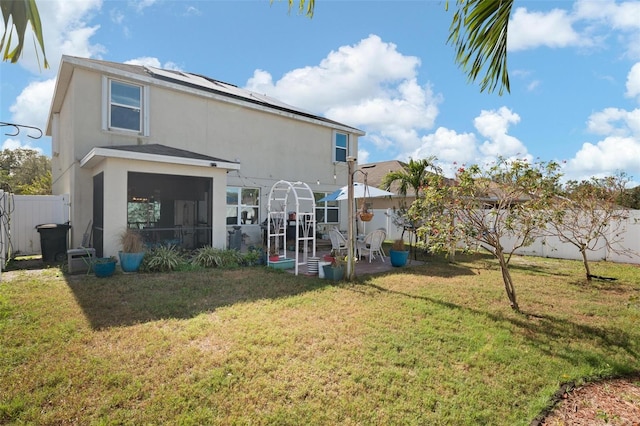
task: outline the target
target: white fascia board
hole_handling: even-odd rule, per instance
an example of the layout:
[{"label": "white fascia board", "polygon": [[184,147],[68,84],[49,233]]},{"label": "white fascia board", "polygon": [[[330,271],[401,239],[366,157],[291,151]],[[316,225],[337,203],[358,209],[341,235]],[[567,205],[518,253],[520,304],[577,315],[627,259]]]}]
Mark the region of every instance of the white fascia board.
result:
[{"label": "white fascia board", "polygon": [[96,147],[91,150],[80,162],[80,167],[93,167],[101,161],[107,158],[114,158],[163,163],[176,164],[209,168],[213,167],[230,170],[240,170],[240,164],[216,160],[204,160],[153,154],[135,152]]}]

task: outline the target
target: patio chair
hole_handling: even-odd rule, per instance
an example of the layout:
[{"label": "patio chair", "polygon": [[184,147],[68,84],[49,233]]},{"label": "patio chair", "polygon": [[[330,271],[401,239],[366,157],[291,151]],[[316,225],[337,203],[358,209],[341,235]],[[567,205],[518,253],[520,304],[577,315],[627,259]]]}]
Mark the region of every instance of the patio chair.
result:
[{"label": "patio chair", "polygon": [[348,249],[347,241],[343,234],[336,228],[332,228],[329,232],[329,236],[332,244],[332,249],[335,253],[340,254]]},{"label": "patio chair", "polygon": [[369,257],[369,264],[374,257],[375,259],[376,254],[380,256],[383,263],[385,257],[384,253],[382,249],[382,244],[386,237],[386,231],[378,229],[367,234],[363,241],[357,241],[357,253],[359,260],[364,255]]}]

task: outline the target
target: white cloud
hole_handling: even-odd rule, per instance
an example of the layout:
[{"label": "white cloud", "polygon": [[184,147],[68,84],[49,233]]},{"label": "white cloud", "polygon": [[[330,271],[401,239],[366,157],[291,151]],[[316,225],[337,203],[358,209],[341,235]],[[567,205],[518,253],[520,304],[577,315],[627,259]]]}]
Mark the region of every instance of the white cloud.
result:
[{"label": "white cloud", "polygon": [[637,59],[640,58],[640,31],[636,31],[635,33],[629,35],[628,38],[627,49],[628,47],[628,56],[633,59]]},{"label": "white cloud", "polygon": [[140,58],[135,58],[124,62],[125,64],[143,66],[148,66],[157,68],[161,68],[161,63],[159,59],[154,57],[138,57]]},{"label": "white cloud", "polygon": [[634,135],[640,138],[640,109],[629,111],[617,108],[607,108],[599,112],[593,113],[589,118],[587,122],[588,129],[591,133],[610,136],[625,136]]},{"label": "white cloud", "polygon": [[125,17],[124,13],[121,10],[117,9],[112,9],[109,13],[110,18],[113,23],[117,25],[121,25],[124,21]]},{"label": "white cloud", "polygon": [[13,105],[9,108],[12,115],[12,121],[18,123],[36,127],[42,129],[44,134],[50,106],[55,86],[55,78],[40,82],[34,82],[28,85],[20,94]]},{"label": "white cloud", "polygon": [[640,2],[634,0],[617,2],[614,0],[577,0],[574,5],[574,15],[576,19],[586,21],[593,26],[592,31],[604,31],[606,38],[612,30],[616,30],[616,41],[626,46],[626,55],[631,58],[640,58]]},{"label": "white cloud", "polygon": [[136,9],[139,13],[140,12],[156,3],[157,0],[138,0],[135,4]]},{"label": "white cloud", "polygon": [[480,115],[474,119],[474,125],[480,134],[488,139],[479,148],[480,152],[487,157],[494,158],[500,156],[508,158],[516,156],[523,159],[527,154],[527,149],[521,141],[514,137],[507,134],[509,125],[516,124],[520,121],[520,116],[504,106],[499,109],[489,111],[483,110]]},{"label": "white cloud", "polygon": [[438,161],[446,175],[453,175],[454,169],[456,165],[471,164],[477,162],[479,155],[477,148],[477,140],[475,134],[471,133],[458,133],[454,130],[439,127],[434,133],[421,137],[421,146],[408,156],[412,158],[426,158],[432,156],[436,156]]},{"label": "white cloud", "polygon": [[440,127],[432,134],[425,135],[420,138],[420,146],[414,150],[405,154],[401,159],[412,158],[425,158],[431,156],[437,156],[439,165],[447,176],[453,176],[457,168],[463,165],[477,164],[484,165],[495,162],[498,157],[532,159],[523,143],[516,138],[508,134],[509,126],[520,121],[520,116],[504,106],[497,110],[481,111],[480,115],[474,119],[474,124],[479,134],[487,139],[480,145],[477,135],[473,133],[459,133],[454,130]]},{"label": "white cloud", "polygon": [[193,6],[188,6],[184,14],[186,16],[200,16],[202,13],[199,9]]},{"label": "white cloud", "polygon": [[640,104],[640,61],[633,66],[628,74],[627,78],[626,87],[626,91],[625,96],[632,98],[636,98]]},{"label": "white cloud", "polygon": [[568,162],[566,168],[565,173],[573,178],[584,178],[596,175],[610,175],[619,170],[623,170],[632,176],[640,173],[640,139],[631,137],[610,136],[595,144],[589,143],[584,143],[581,149],[576,153],[575,157]]},{"label": "white cloud", "polygon": [[370,153],[367,150],[361,149],[359,147],[357,161],[358,159],[358,164],[367,164],[369,160]]},{"label": "white cloud", "polygon": [[181,67],[173,62],[167,62],[163,65],[159,59],[155,57],[138,57],[140,58],[135,58],[124,62],[125,64],[143,66],[150,66],[150,67],[166,69],[171,70],[182,71]]},{"label": "white cloud", "polygon": [[0,149],[1,150],[13,150],[21,148],[26,149],[31,149],[36,151],[40,154],[43,154],[43,150],[39,147],[33,146],[28,142],[23,144],[23,142],[17,139],[13,139],[9,138],[4,140]]},{"label": "white cloud", "polygon": [[527,86],[527,91],[532,92],[530,91],[534,91],[539,87],[540,83],[540,80],[534,80],[530,82],[529,82]]},{"label": "white cloud", "polygon": [[574,10],[576,18],[600,21],[605,21],[615,29],[629,30],[640,29],[640,2],[635,0],[618,2],[614,0],[600,0],[596,1],[590,0],[577,0],[574,5]]},{"label": "white cloud", "polygon": [[417,57],[403,55],[397,51],[395,44],[383,42],[377,35],[372,35],[355,45],[340,47],[337,51],[333,51],[316,66],[309,66],[290,71],[274,84],[272,78],[266,71],[256,70],[253,77],[248,80],[246,88],[258,92],[267,94],[288,103],[320,113],[338,105],[354,105],[373,98],[390,99],[398,96],[397,85],[401,82],[415,78],[420,61]]},{"label": "white cloud", "polygon": [[[49,71],[42,70],[43,74],[49,77],[56,75],[60,59],[63,54],[84,57],[98,57],[105,52],[105,48],[98,44],[92,44],[90,39],[100,27],[87,24],[100,9],[102,4],[101,0],[68,1],[64,0],[38,1],[38,8],[43,26],[43,33],[47,58],[51,68]],[[25,55],[20,60],[19,64],[33,73],[40,75],[40,69],[33,43],[25,43]],[[29,41],[31,36],[27,36]]]},{"label": "white cloud", "polygon": [[332,107],[324,111],[327,117],[338,121],[351,122],[358,126],[363,125],[372,130],[383,132],[387,129],[399,127],[404,129],[409,128],[423,129],[433,127],[438,111],[437,105],[439,101],[438,97],[434,96],[430,86],[420,87],[415,79],[402,81],[396,86],[395,93],[390,93],[386,95],[363,97],[354,102]]},{"label": "white cloud", "polygon": [[554,9],[545,12],[531,11],[523,7],[519,7],[512,12],[508,29],[509,33],[508,46],[509,51],[516,51],[536,48],[542,46],[553,48],[578,47],[593,47],[605,43],[607,39],[614,39],[611,35],[615,31],[615,41],[626,46],[626,55],[632,58],[640,58],[640,2],[635,0],[618,2],[614,0],[578,0],[573,3],[573,10]]},{"label": "white cloud", "polygon": [[401,55],[393,44],[383,42],[379,37],[373,35],[352,46],[344,46],[330,53],[320,64],[291,71],[275,82],[270,72],[256,69],[246,85],[248,89],[267,94],[288,103],[365,130],[367,135],[359,140],[359,163],[366,162],[370,157],[370,149],[399,159],[420,158],[435,155],[445,171],[453,171],[454,164],[484,163],[494,161],[498,156],[523,158],[528,156],[526,147],[516,138],[508,134],[509,126],[520,122],[520,116],[505,107],[492,111],[482,111],[474,122],[478,131],[486,140],[480,145],[475,133],[459,133],[454,130],[441,127],[431,134],[424,134],[434,127],[442,100],[442,96],[434,93],[431,84],[419,85],[416,76],[420,63],[417,58]]},{"label": "white cloud", "polygon": [[508,47],[509,51],[515,51],[529,49],[544,46],[556,48],[589,44],[589,41],[580,36],[572,27],[573,22],[567,11],[559,9],[554,9],[548,12],[530,12],[525,8],[520,7],[513,12],[509,23],[508,34]]},{"label": "white cloud", "polygon": [[371,144],[380,149],[392,148],[397,152],[410,152],[420,147],[420,137],[416,130],[432,128],[439,111],[437,106],[442,100],[441,96],[434,94],[431,85],[419,86],[416,77],[420,61],[416,57],[402,55],[393,43],[385,43],[375,34],[351,46],[343,46],[331,52],[316,66],[310,66],[290,71],[275,83],[271,74],[263,70],[255,70],[253,77],[248,80],[246,87],[251,90],[269,95],[288,103],[366,130],[367,136],[361,140],[361,146]]},{"label": "white cloud", "polygon": [[[640,174],[640,108],[630,111],[618,108],[606,108],[601,111],[592,114],[587,121],[587,129],[592,133],[605,137],[596,143],[586,142],[572,159],[568,161],[565,172],[570,178],[581,179],[594,175],[602,176],[614,174],[618,170],[623,171],[637,178]],[[627,93],[632,92],[627,84]]]}]

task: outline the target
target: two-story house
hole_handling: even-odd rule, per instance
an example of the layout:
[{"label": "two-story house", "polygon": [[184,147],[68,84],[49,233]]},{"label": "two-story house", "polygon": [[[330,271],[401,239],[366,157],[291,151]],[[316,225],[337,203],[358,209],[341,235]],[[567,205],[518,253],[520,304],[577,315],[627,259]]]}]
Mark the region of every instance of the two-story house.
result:
[{"label": "two-story house", "polygon": [[[365,132],[286,104],[275,99],[197,74],[66,56],[62,57],[46,133],[52,137],[52,168],[53,194],[70,194],[71,247],[81,245],[85,229],[92,229],[93,245],[100,256],[115,255],[119,249],[119,234],[128,227],[139,228],[149,242],[170,242],[189,248],[205,246],[226,247],[231,226],[240,226],[247,243],[260,244],[270,188],[278,181],[304,182],[311,187],[317,200],[347,183],[346,157],[357,153],[358,139]],[[339,203],[316,203],[316,220],[321,230],[323,224],[346,227],[346,218]]]}]

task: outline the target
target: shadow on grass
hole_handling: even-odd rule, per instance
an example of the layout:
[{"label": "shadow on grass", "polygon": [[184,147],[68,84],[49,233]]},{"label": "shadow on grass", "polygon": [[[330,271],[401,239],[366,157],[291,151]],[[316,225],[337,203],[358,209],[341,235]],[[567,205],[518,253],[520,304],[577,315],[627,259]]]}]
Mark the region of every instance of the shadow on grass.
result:
[{"label": "shadow on grass", "polygon": [[209,270],[202,272],[194,272],[139,274],[119,274],[106,278],[98,278],[86,275],[69,275],[65,280],[94,329],[125,326],[164,319],[185,319],[192,318],[202,313],[212,312],[221,307],[264,299],[276,299],[303,293],[329,285],[329,281],[313,279],[301,279],[286,273],[257,267],[232,270]]},{"label": "shadow on grass", "polygon": [[[508,323],[515,334],[525,339],[531,347],[552,357],[557,357],[566,360],[574,365],[587,363],[592,367],[597,369],[606,364],[610,366],[615,374],[627,374],[636,370],[626,365],[621,365],[610,356],[617,348],[634,358],[638,360],[638,337],[616,327],[607,325],[594,325],[584,324],[546,314],[532,314],[524,312],[510,314],[493,313],[464,306],[447,301],[422,295],[417,295],[385,288],[371,282],[361,282],[360,284],[380,292],[398,295],[434,304],[474,315],[484,316],[497,323]],[[582,349],[584,342],[589,342],[586,349]],[[588,348],[598,348],[592,351]]]},{"label": "shadow on grass", "polygon": [[[551,267],[545,267],[538,265],[509,263],[509,271],[518,271],[527,273],[532,275],[543,276],[572,276],[567,273],[558,272],[557,268]],[[496,262],[495,269],[499,269],[499,266]]]},{"label": "shadow on grass", "polygon": [[467,256],[462,261],[458,255],[455,262],[450,262],[442,255],[436,255],[422,254],[417,260],[424,264],[414,264],[412,259],[407,263],[406,268],[396,268],[382,273],[377,276],[381,276],[399,273],[408,273],[416,275],[425,275],[446,278],[458,276],[475,275],[474,271],[478,269],[477,267],[470,267],[462,264],[468,260]]},{"label": "shadow on grass", "polygon": [[[500,267],[496,258],[491,254],[483,252],[474,252],[472,253],[457,253],[454,262],[449,262],[444,255],[435,255],[423,254],[417,259],[430,264],[427,270],[428,275],[447,277],[452,277],[458,275],[474,275],[473,271],[486,270],[494,270],[499,271]],[[547,266],[543,266],[538,264],[520,263],[511,262],[508,268],[512,271],[519,271],[534,275],[543,276],[569,276],[569,274],[560,272],[553,265]]]}]

